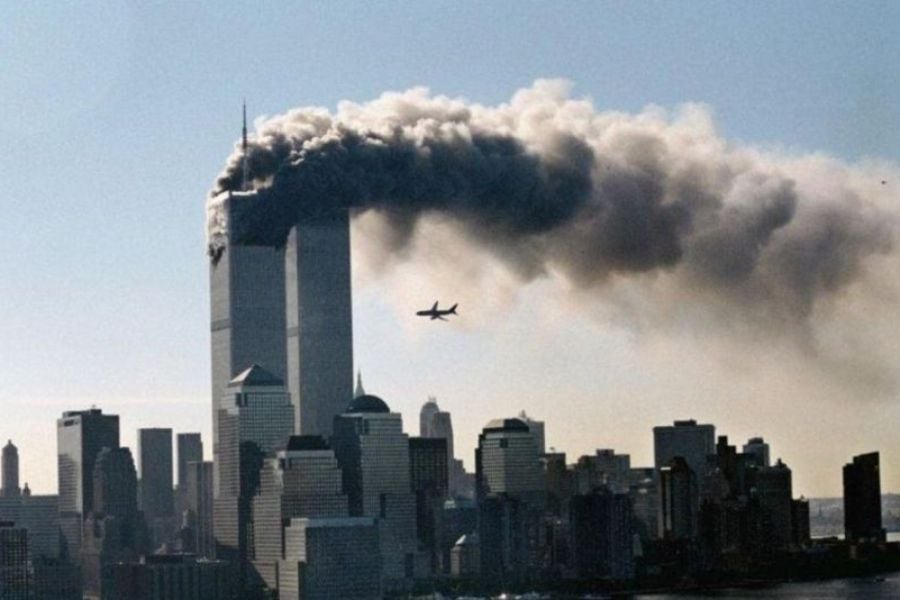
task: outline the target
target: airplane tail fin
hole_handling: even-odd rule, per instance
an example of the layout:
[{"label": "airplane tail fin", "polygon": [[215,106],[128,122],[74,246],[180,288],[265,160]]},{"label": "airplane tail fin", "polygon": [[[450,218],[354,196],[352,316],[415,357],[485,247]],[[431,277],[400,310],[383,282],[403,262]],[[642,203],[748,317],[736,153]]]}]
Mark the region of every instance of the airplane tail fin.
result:
[{"label": "airplane tail fin", "polygon": [[452,314],[457,315],[456,309],[458,305],[459,304],[454,304],[449,310],[449,314]]}]

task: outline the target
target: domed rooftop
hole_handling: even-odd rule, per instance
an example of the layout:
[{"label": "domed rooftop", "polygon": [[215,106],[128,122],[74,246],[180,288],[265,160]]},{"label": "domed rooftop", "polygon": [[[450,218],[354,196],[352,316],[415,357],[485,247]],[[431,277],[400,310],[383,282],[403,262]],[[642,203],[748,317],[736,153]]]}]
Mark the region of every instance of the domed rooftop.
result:
[{"label": "domed rooftop", "polygon": [[389,413],[390,409],[384,401],[376,396],[368,394],[365,394],[356,398],[351,402],[346,411],[348,413]]}]

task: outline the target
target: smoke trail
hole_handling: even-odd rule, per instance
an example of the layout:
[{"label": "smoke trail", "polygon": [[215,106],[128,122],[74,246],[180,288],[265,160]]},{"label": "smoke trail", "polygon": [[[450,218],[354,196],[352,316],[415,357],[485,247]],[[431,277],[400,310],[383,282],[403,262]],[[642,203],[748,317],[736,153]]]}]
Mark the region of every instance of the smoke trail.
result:
[{"label": "smoke trail", "polygon": [[[688,105],[674,121],[655,108],[636,115],[597,111],[589,101],[572,99],[565,81],[539,81],[500,106],[488,107],[429,94],[425,88],[386,94],[368,104],[341,103],[334,115],[322,109],[298,109],[262,122],[247,152],[253,192],[229,223],[223,211],[224,192],[241,189],[241,153],[237,149],[217,181],[208,202],[210,255],[217,257],[226,243],[282,244],[292,223],[340,209],[380,212],[389,226],[384,241],[394,251],[404,251],[424,215],[441,215],[461,225],[467,237],[529,279],[552,272],[560,273],[579,289],[599,288],[613,275],[660,271],[675,275],[685,288],[801,322],[811,314],[818,300],[846,288],[859,278],[869,257],[891,252],[897,214],[878,205],[854,178],[853,169],[836,161],[783,157],[729,144],[717,135],[704,108]],[[820,175],[829,181],[826,187],[815,182]]]}]

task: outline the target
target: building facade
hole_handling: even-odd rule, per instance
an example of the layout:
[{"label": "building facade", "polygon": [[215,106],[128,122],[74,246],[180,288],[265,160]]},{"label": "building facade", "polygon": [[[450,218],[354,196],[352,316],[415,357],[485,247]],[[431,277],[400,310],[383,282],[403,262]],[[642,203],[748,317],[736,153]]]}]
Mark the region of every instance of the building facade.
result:
[{"label": "building facade", "polygon": [[843,466],[843,487],[845,530],[845,539],[852,542],[883,542],[887,538],[882,523],[879,452],[874,452],[853,457],[852,462]]},{"label": "building facade", "polygon": [[213,463],[208,460],[198,462],[189,462],[186,469],[185,500],[186,504],[182,544],[186,551],[191,552],[200,557],[211,558],[215,557],[215,546],[213,532]]},{"label": "building facade", "polygon": [[334,417],[342,413],[353,397],[353,363],[349,213],[345,210],[326,214],[304,217],[290,230],[285,251],[287,374],[288,388],[297,410],[296,432],[300,434],[329,436],[332,431]]},{"label": "building facade", "polygon": [[29,569],[28,536],[26,530],[16,526],[10,521],[0,521],[0,597],[4,600],[31,600],[31,583]]},{"label": "building facade", "polygon": [[173,459],[172,430],[167,428],[148,428],[137,430],[137,453],[140,474],[138,504],[151,531],[153,545],[157,547],[171,540],[177,526],[175,519],[173,485]]},{"label": "building facade", "polygon": [[342,476],[334,452],[321,436],[291,436],[284,448],[277,451],[275,456],[266,460],[261,475],[260,493],[253,498],[253,519],[254,535],[253,564],[263,586],[271,590],[278,589],[278,564],[284,557],[284,524],[295,518],[337,518],[349,516],[347,496],[342,492]]},{"label": "building facade", "polygon": [[186,491],[189,467],[189,463],[193,462],[198,463],[203,461],[203,445],[200,433],[179,433],[176,438],[177,452],[177,472],[175,501],[176,515],[180,517],[187,507]]},{"label": "building facade", "polygon": [[115,415],[104,415],[100,409],[65,412],[57,422],[59,517],[61,532],[61,556],[77,563],[80,555],[83,521],[93,508],[93,477],[96,458],[103,448],[119,448],[119,417]]},{"label": "building facade", "polygon": [[233,563],[238,571],[238,587],[255,583],[249,576],[252,544],[252,498],[259,490],[261,469],[266,458],[274,455],[294,431],[294,409],[282,380],[258,365],[253,365],[230,382],[218,413],[218,444],[215,448],[213,528],[216,546],[216,557]]},{"label": "building facade", "polygon": [[388,589],[405,588],[423,567],[418,551],[416,531],[416,501],[411,489],[408,436],[403,433],[401,414],[393,413],[379,397],[366,395],[353,400],[345,413],[335,418],[331,444],[342,470],[344,490],[348,496],[350,515],[356,517],[369,517],[377,519],[383,578]]},{"label": "building facade", "polygon": [[280,563],[279,574],[279,600],[330,600],[339,598],[349,600],[378,600],[382,598],[379,529],[373,518],[358,517],[346,518],[326,519],[292,519],[285,529],[285,558]]}]

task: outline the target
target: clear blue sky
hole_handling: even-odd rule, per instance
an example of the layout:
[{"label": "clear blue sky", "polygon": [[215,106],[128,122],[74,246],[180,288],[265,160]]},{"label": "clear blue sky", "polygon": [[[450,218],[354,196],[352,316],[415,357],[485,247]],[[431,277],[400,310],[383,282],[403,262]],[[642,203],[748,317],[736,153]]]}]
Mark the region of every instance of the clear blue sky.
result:
[{"label": "clear blue sky", "polygon": [[[246,96],[250,115],[273,115],[299,105],[334,106],[341,98],[364,102],[383,92],[423,84],[440,93],[494,105],[541,76],[572,79],[576,95],[590,96],[598,108],[634,112],[651,103],[673,108],[686,101],[710,104],[721,132],[729,139],[801,152],[820,151],[852,162],[871,156],[900,161],[900,2],[514,2],[409,2],[225,3],[5,2],[0,7],[0,177],[4,184],[0,230],[0,436],[14,438],[23,456],[23,478],[44,492],[55,489],[55,418],[63,410],[95,404],[122,416],[124,442],[131,443],[138,426],[171,426],[180,431],[209,430],[208,282],[204,242],[204,197],[239,133],[240,100]],[[650,426],[686,415],[715,421],[719,413],[696,408],[682,395],[675,404],[683,412],[647,414],[623,408],[612,422],[604,411],[578,413],[593,420],[591,438],[566,448],[563,419],[549,398],[574,379],[571,395],[604,397],[603,386],[616,381],[617,361],[598,379],[572,377],[563,364],[535,379],[528,357],[511,352],[523,328],[514,324],[490,335],[461,331],[413,334],[375,286],[357,291],[355,298],[356,357],[370,388],[403,413],[408,431],[415,432],[415,410],[433,391],[457,419],[458,445],[470,467],[473,437],[484,422],[515,406],[547,419],[549,441],[575,454],[610,445],[635,455],[635,463],[650,463]],[[826,477],[798,477],[806,494],[839,493],[839,459],[818,463],[795,450],[794,469],[832,473]],[[583,343],[628,352],[628,340],[611,333]],[[563,348],[585,334],[563,326],[556,343]],[[768,432],[764,419],[758,429],[727,428],[734,437]],[[629,443],[614,435],[625,423],[634,428]],[[512,355],[516,365],[504,371],[498,357]],[[629,398],[648,383],[632,383]],[[774,446],[791,448],[787,440],[772,439]],[[866,449],[847,446],[834,456]],[[899,463],[892,484],[900,486]]]}]

